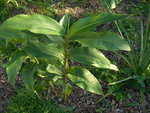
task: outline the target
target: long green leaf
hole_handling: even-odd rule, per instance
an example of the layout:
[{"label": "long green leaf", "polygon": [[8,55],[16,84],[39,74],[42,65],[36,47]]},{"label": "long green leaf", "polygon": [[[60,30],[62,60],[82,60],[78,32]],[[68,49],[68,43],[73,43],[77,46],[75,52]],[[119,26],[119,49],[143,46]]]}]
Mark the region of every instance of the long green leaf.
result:
[{"label": "long green leaf", "polygon": [[7,28],[15,29],[20,30],[28,30],[34,33],[45,34],[59,35],[63,33],[62,32],[63,28],[53,19],[49,17],[42,15],[37,14],[35,15],[18,15],[11,18],[10,18],[3,23],[2,26],[2,27]]},{"label": "long green leaf", "polygon": [[58,75],[59,74],[50,73],[46,73],[45,75],[47,80],[51,81],[51,82],[55,83],[57,80],[62,79],[62,76]]},{"label": "long green leaf", "polygon": [[128,77],[124,79],[114,82],[107,84],[110,85],[114,85],[119,84],[123,82],[125,82],[132,79],[133,79],[137,78],[135,76],[133,77]]},{"label": "long green leaf", "polygon": [[22,36],[21,31],[11,29],[5,28],[0,27],[0,38],[7,39],[5,40],[17,39],[22,38]]},{"label": "long green leaf", "polygon": [[65,14],[62,18],[59,23],[63,28],[66,34],[68,27],[69,19],[69,15],[67,14]]},{"label": "long green leaf", "polygon": [[72,36],[71,38],[70,36],[70,40],[75,40],[85,44],[85,45],[96,48],[106,50],[123,50],[130,51],[130,48],[128,44],[125,40],[126,39],[124,39],[116,33],[112,32],[86,32],[78,34]]},{"label": "long green leaf", "polygon": [[22,73],[22,79],[26,88],[32,90],[33,90],[34,81],[33,80],[33,76],[35,69],[34,71],[35,65],[35,64],[31,62],[27,64],[24,65],[26,66],[23,66]]},{"label": "long green leaf", "polygon": [[114,70],[118,70],[118,69],[115,65],[111,64],[109,60],[99,51],[97,49],[93,48],[83,47],[85,48],[78,48],[72,49],[70,52],[71,57],[72,55],[73,60],[74,60],[81,63],[85,64],[92,65],[99,68],[105,68]]},{"label": "long green leaf", "polygon": [[60,68],[57,66],[50,64],[48,64],[47,69],[46,67],[47,72],[56,74],[61,75],[63,75],[63,73],[62,73]]},{"label": "long green leaf", "polygon": [[82,88],[86,90],[96,94],[103,95],[103,92],[101,86],[95,76],[86,69],[84,68],[76,67],[72,67],[69,72],[68,76],[73,83]]},{"label": "long green leaf", "polygon": [[37,40],[39,37],[39,39],[44,37],[44,35],[39,34],[35,34],[28,31],[22,31],[14,29],[6,28],[4,28],[0,26],[0,39],[4,39],[10,41],[13,39],[18,40],[22,39],[27,40]]},{"label": "long green leaf", "polygon": [[57,58],[61,60],[63,60],[63,55],[62,51],[57,48],[55,47],[57,46],[50,45],[43,43],[34,41],[30,41],[25,49],[26,52],[36,57],[40,57],[47,58],[53,57]]},{"label": "long green leaf", "polygon": [[14,52],[10,58],[8,64],[7,63],[8,67],[7,65],[6,70],[9,82],[13,85],[14,85],[16,77],[18,73],[21,68],[23,62],[26,56],[25,53],[24,53],[21,51],[18,50]]},{"label": "long green leaf", "polygon": [[91,16],[84,18],[83,18],[74,23],[71,27],[69,31],[69,34],[68,35],[70,36],[75,34],[80,33],[91,30],[97,26],[101,24],[103,24],[109,22],[115,21],[127,18],[129,15],[125,15],[110,13],[103,13],[95,16]]},{"label": "long green leaf", "polygon": [[62,37],[57,35],[46,35],[48,39],[46,42],[50,43],[54,43],[58,45],[63,47],[64,45],[64,41]]}]

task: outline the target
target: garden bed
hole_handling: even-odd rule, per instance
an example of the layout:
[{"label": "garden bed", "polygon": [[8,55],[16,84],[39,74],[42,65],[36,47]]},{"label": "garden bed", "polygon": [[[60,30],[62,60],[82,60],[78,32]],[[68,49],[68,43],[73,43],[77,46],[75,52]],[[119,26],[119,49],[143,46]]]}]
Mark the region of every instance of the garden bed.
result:
[{"label": "garden bed", "polygon": [[[112,52],[112,53],[106,51],[102,51],[105,55],[107,57],[116,64],[120,70],[120,74],[119,72],[100,70],[96,71],[88,67],[96,76],[101,84],[102,88],[104,91],[104,97],[100,95],[94,94],[84,90],[74,85],[73,84],[72,92],[66,101],[63,100],[61,93],[62,93],[62,89],[58,86],[56,88],[58,95],[54,94],[52,87],[47,86],[42,92],[40,96],[44,96],[44,98],[50,97],[50,98],[54,99],[57,103],[66,107],[70,107],[77,113],[143,113],[146,106],[147,113],[150,113],[150,96],[149,94],[150,88],[147,82],[145,87],[143,99],[142,97],[139,88],[135,83],[140,82],[138,78],[136,82],[129,79],[129,83],[125,84],[128,80],[120,84],[123,86],[119,87],[120,83],[114,86],[119,88],[113,91],[113,87],[109,86],[108,84],[116,80],[116,81],[121,80],[127,77],[131,70],[128,69],[126,70],[125,69],[127,65],[123,59],[119,56]],[[106,9],[102,8],[102,4],[99,4],[98,0],[92,0],[79,3],[77,2],[71,2],[73,1],[63,3],[58,1],[51,4],[51,7],[48,7],[49,4],[43,4],[43,2],[38,2],[34,1],[26,3],[24,2],[17,2],[19,3],[17,7],[14,7],[14,4],[9,5],[9,14],[6,16],[5,14],[3,21],[8,18],[7,16],[11,17],[15,15],[24,13],[25,14],[37,14],[35,13],[47,15],[54,18],[58,21],[67,11],[71,16],[71,23],[79,19],[79,18],[95,14],[98,14],[106,11]],[[19,75],[16,80],[15,87],[12,87],[8,81],[6,75],[5,69],[0,67],[0,113],[7,113],[7,107],[12,97],[16,95],[18,88],[24,88],[21,76]],[[145,7],[144,5],[140,5],[141,1],[137,0],[132,1],[128,0],[121,3],[114,11],[117,13],[127,14],[128,13],[135,14],[140,12],[145,16],[145,12],[142,11]],[[134,25],[140,25],[138,24],[131,23],[133,22],[138,23],[142,17],[142,19],[145,20],[145,17],[141,16],[140,13],[137,17],[136,21],[126,21],[133,24],[129,26],[125,23],[124,23],[128,31],[129,32],[134,34],[135,30]],[[110,31],[116,31],[116,27],[114,27],[114,24],[106,24],[97,27],[97,31],[105,31],[105,29],[110,29]],[[121,50],[120,54],[126,56],[127,52],[122,52]],[[139,47],[135,46],[133,42],[132,46],[136,49]],[[81,65],[73,61],[75,66]],[[136,88],[131,89],[134,84]],[[127,71],[127,73],[122,73],[124,68],[124,72]],[[130,9],[131,6],[136,7]],[[76,47],[81,46],[79,45],[75,45]],[[85,67],[88,65],[82,65]],[[108,73],[108,78],[106,77]],[[2,58],[2,60],[4,59],[6,58]],[[112,92],[110,93],[110,89]],[[4,56],[7,57],[9,56]]]}]

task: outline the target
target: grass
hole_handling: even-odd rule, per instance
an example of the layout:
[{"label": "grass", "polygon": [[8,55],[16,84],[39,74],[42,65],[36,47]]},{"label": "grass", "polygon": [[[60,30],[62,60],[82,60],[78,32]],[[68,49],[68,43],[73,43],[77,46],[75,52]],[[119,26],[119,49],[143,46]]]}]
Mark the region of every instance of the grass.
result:
[{"label": "grass", "polygon": [[7,113],[72,113],[74,112],[70,109],[72,108],[66,108],[57,104],[54,100],[50,99],[39,98],[37,95],[24,89],[20,89],[22,90],[18,90],[17,95],[13,96],[10,102],[7,107]]}]

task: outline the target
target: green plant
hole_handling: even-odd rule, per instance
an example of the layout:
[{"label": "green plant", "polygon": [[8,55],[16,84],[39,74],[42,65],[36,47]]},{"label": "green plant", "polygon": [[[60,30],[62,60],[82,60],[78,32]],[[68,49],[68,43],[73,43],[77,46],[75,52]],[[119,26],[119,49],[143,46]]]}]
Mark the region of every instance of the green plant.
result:
[{"label": "green plant", "polygon": [[7,113],[73,113],[73,112],[72,108],[66,108],[57,104],[55,101],[49,98],[50,99],[40,98],[36,96],[38,95],[36,95],[32,92],[27,91],[27,90],[23,88],[17,91],[17,95],[13,96],[10,101],[6,109],[7,109]]},{"label": "green plant", "polygon": [[[132,79],[136,79],[141,85],[141,87],[143,87],[145,86],[143,82],[141,81],[145,81],[148,76],[149,78],[149,73],[146,73],[148,69],[150,62],[150,48],[149,50],[150,42],[149,37],[150,33],[149,29],[150,17],[150,7],[148,13],[147,20],[144,26],[143,21],[141,21],[140,31],[140,35],[139,33],[135,33],[135,35],[127,33],[127,32],[122,23],[120,21],[118,26],[121,31],[123,31],[119,33],[123,34],[121,33],[123,32],[127,38],[127,40],[131,47],[132,52],[129,52],[127,57],[117,53],[120,56],[126,61],[130,68],[130,72],[129,70],[131,76],[135,76],[128,79],[125,81]],[[130,36],[134,37],[135,38],[130,38]],[[148,7],[150,6],[149,4]]]},{"label": "green plant", "polygon": [[[76,22],[70,27],[70,19],[67,14],[61,19],[59,23],[49,17],[42,15],[18,15],[7,20],[0,26],[0,37],[14,44],[18,48],[12,55],[7,63],[6,70],[10,83],[14,85],[16,76],[18,72],[22,72],[22,78],[25,85],[28,89],[34,90],[34,80],[33,75],[37,75],[48,81],[52,87],[56,81],[63,81],[63,93],[65,100],[67,96],[71,93],[72,89],[71,84],[74,84],[84,89],[93,93],[103,95],[103,92],[101,86],[95,76],[88,70],[80,65],[81,66],[70,66],[72,61],[77,62],[86,65],[92,65],[93,67],[106,69],[119,70],[116,66],[110,63],[110,61],[97,49],[117,51],[118,50],[125,50],[129,51],[130,48],[126,41],[122,38],[116,33],[108,31],[106,32],[98,32],[92,31],[96,26],[102,24],[127,18],[130,15],[124,15],[109,13],[105,13],[95,16],[91,16],[81,19]],[[69,43],[76,41],[81,43],[81,47],[75,48],[69,48]],[[31,59],[26,63],[26,59]],[[72,82],[68,81],[69,78]]]},{"label": "green plant", "polygon": [[106,109],[101,107],[97,109],[96,112],[101,113],[103,113],[105,110]]},{"label": "green plant", "polygon": [[[122,37],[126,37],[127,40],[131,48],[131,52],[128,52],[128,55],[123,55],[119,53],[116,52],[116,54],[122,57],[127,64],[129,68],[128,69],[128,73],[126,73],[126,71],[123,72],[128,75],[128,77],[119,81],[111,83],[109,84],[112,85],[119,84],[125,82],[131,87],[132,86],[135,86],[131,88],[136,88],[137,91],[138,89],[140,93],[143,110],[144,113],[146,113],[146,105],[144,101],[145,101],[145,95],[144,97],[145,90],[144,90],[146,85],[146,81],[149,80],[149,76],[150,74],[148,70],[149,68],[148,69],[150,62],[150,37],[150,29],[149,31],[150,23],[150,3],[148,0],[146,5],[144,7],[146,6],[147,18],[145,22],[144,23],[141,19],[140,30],[139,29],[135,30],[139,32],[134,32],[134,34],[128,33],[125,27],[124,27],[122,22],[116,22],[116,25]],[[125,36],[122,35],[125,34]],[[115,11],[110,11],[113,12]],[[131,84],[132,81],[132,85]]]}]

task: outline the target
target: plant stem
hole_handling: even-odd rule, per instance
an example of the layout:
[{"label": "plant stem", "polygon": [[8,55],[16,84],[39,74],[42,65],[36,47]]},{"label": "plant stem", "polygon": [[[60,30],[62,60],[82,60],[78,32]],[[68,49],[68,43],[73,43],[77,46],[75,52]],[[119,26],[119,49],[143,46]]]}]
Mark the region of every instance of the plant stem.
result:
[{"label": "plant stem", "polygon": [[[63,71],[64,76],[63,74],[64,86],[65,86],[64,89],[64,91],[67,84],[67,77],[68,63],[68,40],[67,36],[64,36],[64,62],[63,69],[64,73]],[[67,95],[64,95],[64,100],[66,103],[67,99]]]},{"label": "plant stem", "polygon": [[67,76],[68,62],[68,40],[67,36],[64,36],[64,64],[63,68],[64,72],[64,77],[63,77],[65,85],[67,82]]}]

